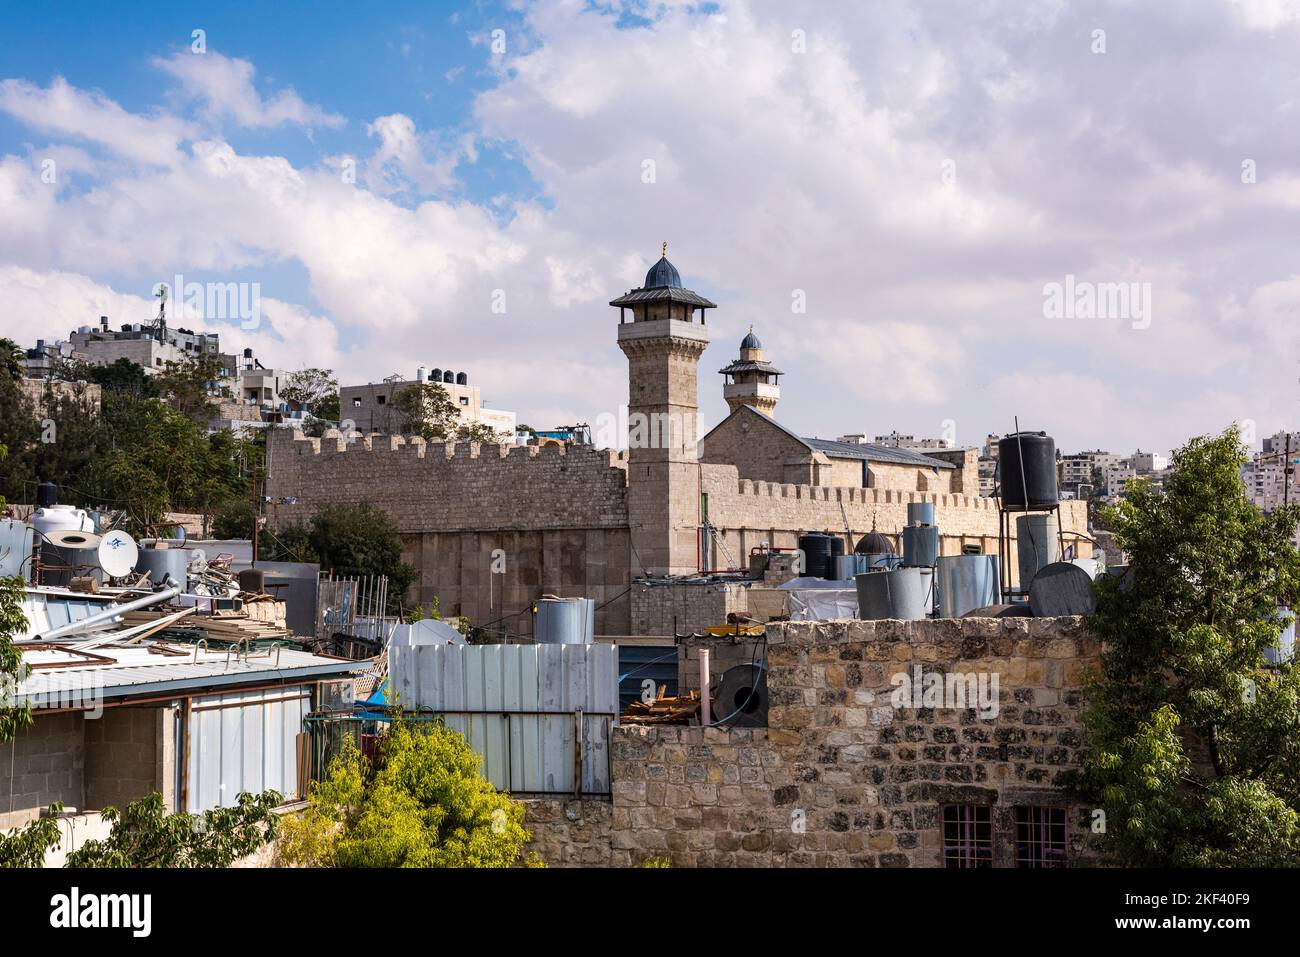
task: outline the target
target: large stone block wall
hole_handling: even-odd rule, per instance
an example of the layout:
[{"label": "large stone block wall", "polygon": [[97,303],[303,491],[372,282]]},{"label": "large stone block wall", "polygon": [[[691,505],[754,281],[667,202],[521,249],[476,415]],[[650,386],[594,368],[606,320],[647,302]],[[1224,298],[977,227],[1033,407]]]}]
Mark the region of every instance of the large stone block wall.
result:
[{"label": "large stone block wall", "polygon": [[[278,429],[269,431],[267,495],[274,501],[270,512],[277,525],[307,518],[325,504],[370,501],[384,507],[402,533],[456,531],[623,528],[628,524],[626,501],[626,460],[618,453],[585,447],[485,445],[474,443],[426,443],[420,438],[372,435],[345,442],[342,437],[304,438],[301,434]],[[297,505],[278,504],[279,497],[297,497]]]},{"label": "large stone block wall", "polygon": [[[901,553],[901,534],[909,502],[933,502],[943,556],[960,554],[964,544],[977,544],[984,553],[997,554],[999,514],[995,500],[972,495],[873,488],[837,488],[741,480],[735,466],[708,464],[701,468],[701,491],[708,496],[709,516],[727,550],[715,544],[715,567],[727,566],[726,553],[737,563],[747,563],[749,551],[765,542],[774,547],[795,548],[802,533],[829,531],[843,536],[846,516],[854,543],[874,529],[891,537]],[[1071,533],[1087,533],[1086,502],[1061,502],[1062,529]],[[1078,542],[1079,558],[1092,555],[1089,543],[1067,535],[1067,544]],[[1010,532],[1014,555],[1015,528],[1012,522]]]},{"label": "large stone block wall", "polygon": [[[1084,753],[1082,688],[1099,650],[1078,618],[793,623],[769,626],[768,684],[771,701],[768,729],[619,726],[612,737],[612,797],[609,801],[553,802],[528,814],[534,849],[549,863],[628,866],[665,856],[677,866],[913,867],[942,865],[942,809],[947,805],[987,805],[992,812],[995,865],[1014,866],[1016,806],[1055,806],[1066,810],[1068,862],[1077,866],[1097,863],[1090,833],[1091,809],[1072,803],[1061,786],[1062,774],[1080,764]],[[997,715],[983,718],[972,708],[894,707],[895,674],[924,672],[999,675]]]},{"label": "large stone block wall", "polygon": [[[467,615],[478,625],[509,615],[510,619],[494,626],[519,634],[531,634],[531,616],[516,614],[544,594],[593,597],[600,606],[596,629],[602,633],[629,634],[629,604],[626,595],[631,566],[626,460],[618,453],[579,447],[529,447],[432,443],[395,436],[368,436],[348,442],[337,436],[309,440],[282,429],[269,433],[268,510],[273,528],[306,520],[325,504],[373,502],[389,514],[402,537],[405,559],[420,572],[407,601],[426,604],[437,598],[444,615]],[[297,498],[297,504],[281,504],[283,497]]]}]

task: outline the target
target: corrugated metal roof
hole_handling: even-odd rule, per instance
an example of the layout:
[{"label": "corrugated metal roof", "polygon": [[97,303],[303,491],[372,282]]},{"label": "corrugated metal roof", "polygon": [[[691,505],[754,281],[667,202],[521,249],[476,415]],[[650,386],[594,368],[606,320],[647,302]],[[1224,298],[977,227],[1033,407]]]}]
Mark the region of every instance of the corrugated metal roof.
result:
[{"label": "corrugated metal roof", "polygon": [[198,688],[312,679],[328,675],[340,675],[363,671],[370,663],[331,658],[283,647],[242,657],[220,651],[186,650],[184,655],[164,655],[149,649],[157,645],[102,646],[83,656],[62,647],[23,647],[23,662],[34,668],[16,690],[16,703],[40,704],[78,696],[112,698],[178,693]]},{"label": "corrugated metal roof", "polygon": [[803,442],[815,450],[833,456],[947,469],[956,469],[955,465],[938,458],[903,449],[873,444],[848,443],[814,438],[802,438]]}]

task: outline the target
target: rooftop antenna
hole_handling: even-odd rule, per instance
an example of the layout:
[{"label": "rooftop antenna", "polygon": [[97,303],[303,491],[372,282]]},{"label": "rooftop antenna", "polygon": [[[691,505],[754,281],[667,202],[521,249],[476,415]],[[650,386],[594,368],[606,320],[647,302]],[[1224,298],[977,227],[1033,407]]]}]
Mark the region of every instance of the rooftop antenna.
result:
[{"label": "rooftop antenna", "polygon": [[165,283],[160,283],[158,289],[155,295],[159,302],[159,311],[153,323],[153,328],[160,340],[165,339],[166,327],[166,313],[167,287]]}]

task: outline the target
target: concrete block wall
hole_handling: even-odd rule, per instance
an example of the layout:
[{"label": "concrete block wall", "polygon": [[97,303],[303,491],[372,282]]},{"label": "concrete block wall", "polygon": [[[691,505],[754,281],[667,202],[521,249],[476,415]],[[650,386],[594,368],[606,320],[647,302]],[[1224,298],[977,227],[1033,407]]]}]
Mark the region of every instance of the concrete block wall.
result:
[{"label": "concrete block wall", "polygon": [[[979,805],[991,808],[994,864],[1014,866],[1016,806],[1056,807],[1066,811],[1068,864],[1084,866],[1097,863],[1089,809],[1072,802],[1061,785],[1064,772],[1079,765],[1084,753],[1082,689],[1099,651],[1078,618],[799,623],[771,626],[769,638],[769,729],[619,726],[612,736],[612,796],[609,802],[581,801],[563,815],[528,809],[534,847],[550,864],[636,865],[651,857],[668,856],[676,866],[740,866],[897,867],[942,866],[942,809],[947,805]],[[894,706],[895,675],[912,673],[918,664],[926,672],[999,675],[997,714],[984,717],[971,708]],[[571,845],[580,821],[583,849]]]},{"label": "concrete block wall", "polygon": [[[171,782],[173,765],[166,767],[159,746],[169,740],[170,723],[164,720],[170,709],[151,707],[107,708],[99,718],[85,720],[85,801],[87,810],[101,810],[109,805],[120,808],[155,791],[164,792],[165,800],[174,787]],[[165,750],[175,753],[173,747]]]},{"label": "concrete block wall", "polygon": [[0,747],[0,830],[19,827],[39,817],[41,811],[55,802],[60,802],[70,809],[82,809],[84,805],[84,773],[86,754],[84,743],[84,719],[80,713],[37,714],[33,724]]}]

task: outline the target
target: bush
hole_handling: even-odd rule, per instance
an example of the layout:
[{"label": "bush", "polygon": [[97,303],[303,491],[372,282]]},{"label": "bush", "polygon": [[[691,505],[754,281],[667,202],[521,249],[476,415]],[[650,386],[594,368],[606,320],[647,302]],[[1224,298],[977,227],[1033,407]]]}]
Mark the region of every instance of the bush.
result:
[{"label": "bush", "polygon": [[280,864],[304,866],[370,867],[507,867],[521,863],[536,867],[536,860],[521,859],[521,849],[530,836],[523,826],[524,806],[498,790],[479,773],[481,760],[460,735],[437,722],[428,724],[398,719],[383,738],[377,767],[372,769],[350,740],[330,767],[327,779],[313,788],[306,811],[286,827],[280,846]]}]

